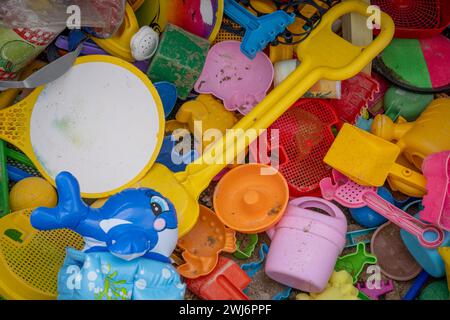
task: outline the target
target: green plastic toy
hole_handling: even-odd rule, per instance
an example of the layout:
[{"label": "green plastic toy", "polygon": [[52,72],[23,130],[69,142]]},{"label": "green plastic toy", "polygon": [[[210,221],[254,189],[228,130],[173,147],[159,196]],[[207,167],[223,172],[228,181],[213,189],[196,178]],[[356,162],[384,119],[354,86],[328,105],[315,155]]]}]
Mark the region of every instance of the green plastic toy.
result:
[{"label": "green plastic toy", "polygon": [[5,147],[5,153],[6,157],[18,162],[32,169],[36,169],[34,165],[30,159],[22,153],[18,151]]},{"label": "green plastic toy", "polygon": [[242,260],[247,259],[251,257],[258,243],[258,234],[248,234],[249,243],[248,244],[245,248],[241,249],[240,246],[242,242],[241,240],[236,240],[236,250],[233,254],[233,256],[237,258]]},{"label": "green plastic toy", "polygon": [[419,116],[431,102],[433,99],[433,94],[418,94],[400,89],[400,88],[392,86],[394,87],[389,88],[384,96],[385,114],[389,117],[395,122],[399,116],[404,118],[408,121],[415,121]]},{"label": "green plastic toy", "polygon": [[364,292],[359,291],[358,295],[358,299],[359,298],[362,300],[371,300],[368,296],[363,293]]},{"label": "green plastic toy", "polygon": [[445,279],[433,282],[423,289],[419,297],[419,300],[450,300],[450,293],[448,289],[447,282]]},{"label": "green plastic toy", "polygon": [[373,255],[366,252],[365,243],[359,242],[356,248],[356,252],[346,255],[342,257],[338,258],[337,262],[335,266],[335,271],[345,270],[351,274],[353,279],[353,283],[356,283],[358,279],[360,274],[363,270],[364,266],[367,264],[377,264],[377,258]]},{"label": "green plastic toy", "polygon": [[9,208],[9,182],[6,165],[6,151],[5,153],[6,145],[3,140],[0,140],[0,217],[1,217],[9,213],[10,209]]},{"label": "green plastic toy", "polygon": [[205,63],[210,44],[208,40],[201,38],[182,29],[172,24],[168,24],[163,32],[160,43],[149,67],[147,74],[152,82],[167,81],[176,84],[178,96],[182,101],[186,99],[193,88],[195,83],[199,77]]}]

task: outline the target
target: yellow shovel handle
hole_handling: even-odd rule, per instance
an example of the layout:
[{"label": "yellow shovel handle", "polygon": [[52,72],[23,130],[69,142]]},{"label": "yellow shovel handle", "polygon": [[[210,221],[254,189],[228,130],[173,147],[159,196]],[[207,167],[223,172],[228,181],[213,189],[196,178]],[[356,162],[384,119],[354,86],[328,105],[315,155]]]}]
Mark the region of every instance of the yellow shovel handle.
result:
[{"label": "yellow shovel handle", "polygon": [[[387,46],[392,39],[394,31],[394,25],[392,19],[385,14],[381,13],[381,31],[378,37],[366,48],[353,46],[332,32],[331,27],[334,21],[345,14],[356,12],[364,16],[370,15],[367,11],[368,6],[358,1],[351,1],[338,4],[325,14],[320,24],[303,43],[298,46],[298,54],[302,61],[300,66],[286,79],[277,87],[270,92],[256,107],[233,127],[234,130],[239,129],[245,131],[249,129],[266,129],[296,101],[301,97],[319,80],[323,77],[333,80],[344,80],[357,74]],[[177,179],[196,197],[208,186],[212,178],[217,174],[243,150],[234,150],[236,145],[240,147],[246,147],[255,139],[249,139],[244,135],[240,135],[234,144],[235,134],[228,134],[217,142],[198,159],[186,167],[185,171],[176,174]],[[350,53],[339,52],[339,46],[351,49]],[[321,43],[322,48],[318,48],[317,55],[314,46]],[[333,54],[337,55],[334,59],[330,58]],[[323,42],[328,40],[332,42],[327,44]],[[328,49],[324,54],[323,49]],[[223,155],[225,150],[225,162]]]}]

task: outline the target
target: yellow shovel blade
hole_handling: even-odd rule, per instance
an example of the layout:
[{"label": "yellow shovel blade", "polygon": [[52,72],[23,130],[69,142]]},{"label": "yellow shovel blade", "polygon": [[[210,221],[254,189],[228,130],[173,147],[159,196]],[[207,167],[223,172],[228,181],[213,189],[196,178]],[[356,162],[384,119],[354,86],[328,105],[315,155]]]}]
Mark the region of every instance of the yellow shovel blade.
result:
[{"label": "yellow shovel blade", "polygon": [[395,161],[400,153],[399,147],[365,131],[349,124],[344,124],[325,157],[323,161],[359,184],[378,187],[383,185]]}]

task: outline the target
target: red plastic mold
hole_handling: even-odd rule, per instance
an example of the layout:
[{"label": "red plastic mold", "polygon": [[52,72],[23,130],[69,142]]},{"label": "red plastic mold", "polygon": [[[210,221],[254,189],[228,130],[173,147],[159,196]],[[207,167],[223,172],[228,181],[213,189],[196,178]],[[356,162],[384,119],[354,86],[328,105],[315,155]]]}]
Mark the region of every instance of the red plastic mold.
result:
[{"label": "red plastic mold", "polygon": [[190,291],[199,297],[205,300],[251,300],[242,291],[248,286],[252,279],[232,260],[224,257],[219,257],[218,263],[215,269],[210,274],[194,279],[186,279],[187,286]]},{"label": "red plastic mold", "polygon": [[375,94],[381,90],[379,84],[376,80],[364,73],[359,73],[354,77],[342,82],[342,95],[341,99],[334,99],[330,100],[331,105],[333,106],[339,119],[344,122],[354,124],[361,113],[362,108],[367,107],[369,102],[374,100]]},{"label": "red plastic mold", "polygon": [[[338,118],[332,107],[326,100],[318,99],[300,99],[287,111],[270,126],[267,131],[268,145],[265,153],[272,154],[275,149],[271,142],[273,138],[272,130],[277,129],[279,133],[279,167],[278,169],[288,182],[290,197],[308,196],[320,196],[320,192],[319,183],[323,178],[331,176],[331,168],[322,161],[324,157],[334,140],[334,136],[331,127],[338,123]],[[250,148],[250,151],[254,160],[260,163],[270,164],[270,161],[267,156],[262,159],[262,151],[256,148],[257,144],[253,143]]]},{"label": "red plastic mold", "polygon": [[[392,17],[395,23],[396,28],[395,33],[395,37],[400,38],[428,38],[441,33],[450,23],[450,0],[372,0],[371,4],[379,6],[381,9]],[[375,29],[375,33],[380,32]]]}]

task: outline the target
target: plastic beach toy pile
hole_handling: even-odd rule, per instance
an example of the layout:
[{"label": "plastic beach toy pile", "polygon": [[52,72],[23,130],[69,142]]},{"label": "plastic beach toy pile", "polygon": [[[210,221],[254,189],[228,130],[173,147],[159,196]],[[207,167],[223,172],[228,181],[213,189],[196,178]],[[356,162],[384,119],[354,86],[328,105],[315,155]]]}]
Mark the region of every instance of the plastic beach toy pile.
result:
[{"label": "plastic beach toy pile", "polygon": [[116,300],[450,300],[450,26],[450,2],[446,0],[105,0],[78,2],[60,0],[5,0],[0,3],[0,295],[3,299]]}]

